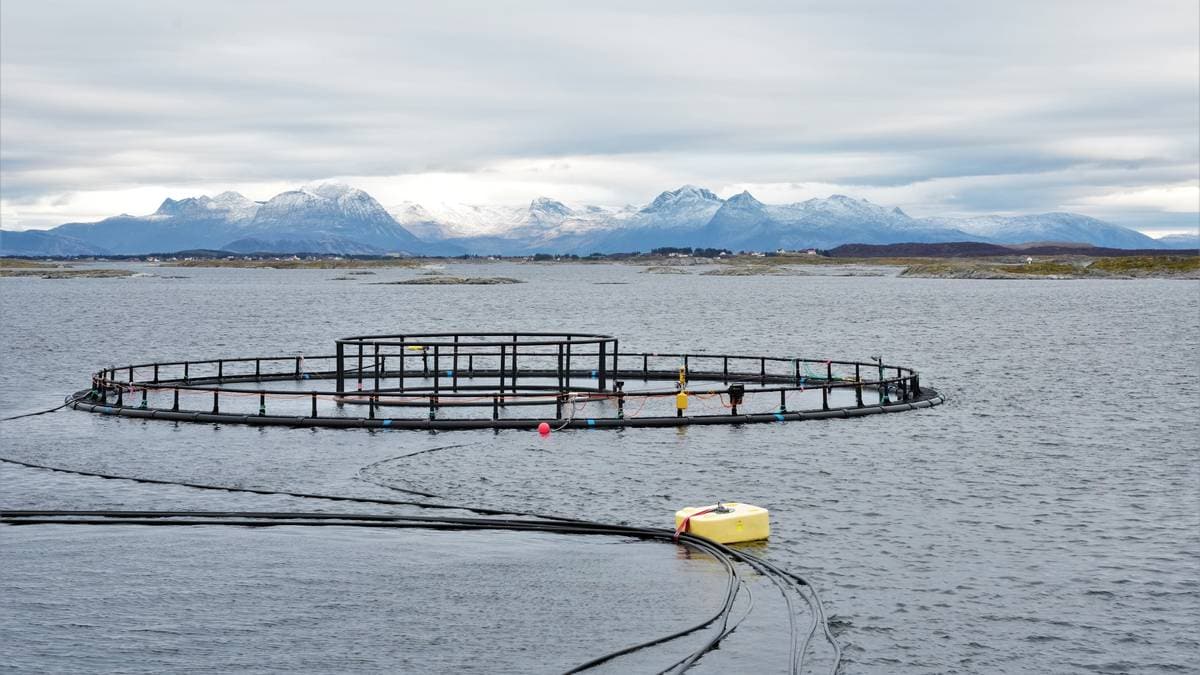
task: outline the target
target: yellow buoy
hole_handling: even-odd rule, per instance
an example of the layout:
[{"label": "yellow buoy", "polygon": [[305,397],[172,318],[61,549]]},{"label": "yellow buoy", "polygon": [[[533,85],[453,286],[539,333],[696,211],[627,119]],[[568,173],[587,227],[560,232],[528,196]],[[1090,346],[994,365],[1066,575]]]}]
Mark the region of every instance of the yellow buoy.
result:
[{"label": "yellow buoy", "polygon": [[732,502],[719,503],[714,505],[702,507],[687,507],[675,512],[676,531],[685,532],[724,544],[761,540],[769,538],[769,510],[754,505]]}]

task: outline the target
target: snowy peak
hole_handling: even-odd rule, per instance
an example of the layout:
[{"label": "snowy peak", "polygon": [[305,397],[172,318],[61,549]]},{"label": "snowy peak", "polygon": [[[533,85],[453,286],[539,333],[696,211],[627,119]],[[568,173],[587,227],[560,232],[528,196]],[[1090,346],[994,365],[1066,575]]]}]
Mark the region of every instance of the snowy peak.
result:
[{"label": "snowy peak", "polygon": [[816,198],[800,203],[803,207],[810,211],[837,214],[870,214],[889,213],[887,209],[874,204],[865,199],[857,199],[844,195],[836,194],[824,199]]},{"label": "snowy peak", "polygon": [[233,207],[241,207],[251,205],[255,203],[240,193],[235,191],[225,191],[212,198],[212,203]]},{"label": "snowy peak", "polygon": [[338,183],[321,183],[281,193],[263,204],[256,215],[254,226],[258,227],[282,225],[293,222],[351,222],[381,226],[396,225],[395,221],[380,204],[364,191]]},{"label": "snowy peak", "polygon": [[747,191],[743,191],[725,201],[723,208],[735,208],[745,210],[752,210],[762,209],[765,205],[754,197]]},{"label": "snowy peak", "polygon": [[358,189],[337,181],[320,181],[302,186],[299,191],[306,192],[315,196],[326,199],[337,200],[345,196],[356,193],[367,194]]},{"label": "snowy peak", "polygon": [[529,211],[531,217],[539,219],[560,221],[574,215],[574,211],[563,203],[546,197],[540,197],[530,202]]},{"label": "snowy peak", "polygon": [[646,205],[617,207],[569,204],[544,196],[518,206],[401,203],[388,212],[369,193],[339,182],[320,182],[278,194],[264,203],[255,202],[236,192],[165,200],[151,216],[119,216],[92,223],[69,223],[56,228],[53,234],[115,253],[155,253],[200,248],[251,250],[261,246],[277,252],[497,253],[524,254],[537,252],[574,253],[644,251],[663,246],[703,246],[744,250],[829,248],[848,243],[871,244],[972,241],[1019,243],[1035,241],[1072,242],[1125,249],[1188,246],[1188,241],[1156,241],[1136,231],[1077,214],[1065,213],[959,218],[912,218],[902,210],[839,194],[791,204],[764,204],[746,190],[725,200],[707,189],[688,184],[659,194]]},{"label": "snowy peak", "polygon": [[185,217],[201,219],[212,219],[233,222],[248,221],[253,218],[259,205],[234,191],[226,191],[214,197],[203,196],[186,198],[178,200],[168,198],[164,200],[154,215],[160,217]]},{"label": "snowy peak", "polygon": [[689,185],[685,185],[675,190],[663,192],[641,211],[646,213],[678,208],[682,206],[694,206],[700,204],[706,205],[710,204],[717,208],[724,201],[707,189]]}]

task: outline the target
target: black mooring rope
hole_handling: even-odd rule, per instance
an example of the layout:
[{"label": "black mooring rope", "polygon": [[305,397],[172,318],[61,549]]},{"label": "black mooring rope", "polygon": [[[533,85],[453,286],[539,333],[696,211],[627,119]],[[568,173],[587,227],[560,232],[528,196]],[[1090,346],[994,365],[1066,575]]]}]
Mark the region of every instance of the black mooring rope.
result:
[{"label": "black mooring rope", "polygon": [[[525,512],[423,502],[268,490],[116,475],[55,467],[0,456],[0,461],[26,467],[83,476],[211,490],[386,505],[402,505],[433,509],[459,510],[487,515],[505,515],[538,520],[476,519],[409,516],[365,516],[354,514],[307,514],[299,512],[264,514],[249,512],[115,512],[93,511],[0,511],[0,522],[8,524],[97,524],[274,526],[283,524],[313,526],[334,525],[365,527],[423,527],[431,529],[501,529],[557,532],[567,534],[605,534],[653,539],[676,536],[673,530],[612,525],[570,518]],[[656,638],[602,655],[568,671],[574,673],[589,669],[623,655],[680,638],[722,620],[722,629],[699,649],[660,672],[686,671],[736,629],[750,611],[731,624],[729,619],[740,588],[749,590],[732,565],[733,560],[744,562],[768,578],[780,589],[788,608],[792,652],[788,672],[801,673],[809,643],[818,623],[822,625],[824,634],[835,653],[831,674],[838,675],[843,654],[829,627],[822,603],[815,589],[803,578],[760,558],[705,539],[683,534],[678,540],[708,553],[721,562],[730,576],[725,602],[715,615],[703,622],[669,635]],[[799,652],[795,648],[795,619],[790,596],[787,591],[790,586],[809,604],[813,617],[808,634]],[[0,419],[1,422],[51,413],[71,405],[85,396],[78,394],[55,408]],[[221,518],[208,520],[160,520],[190,516]],[[426,496],[434,495],[386,485],[390,489]],[[80,516],[92,516],[94,520],[79,520]],[[265,516],[280,522],[262,522]],[[449,448],[434,448],[417,454]]]}]

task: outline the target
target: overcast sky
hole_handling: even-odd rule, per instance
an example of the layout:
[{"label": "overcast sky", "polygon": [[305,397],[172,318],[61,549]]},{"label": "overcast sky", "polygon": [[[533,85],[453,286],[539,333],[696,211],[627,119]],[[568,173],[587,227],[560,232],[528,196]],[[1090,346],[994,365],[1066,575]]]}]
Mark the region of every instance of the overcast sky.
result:
[{"label": "overcast sky", "polygon": [[64,222],[152,212],[163,198],[236,190],[260,200],[309,181],[337,178],[367,190],[387,206],[403,202],[522,203],[542,194],[571,202],[644,204],[660,191],[693,182],[727,196],[747,188],[763,201],[781,203],[839,192],[902,208],[914,215],[1076,211],[1155,233],[1200,227],[1200,8],[1196,0],[1121,2],[707,2],[450,2],[72,2],[5,0],[0,5],[0,225],[7,229],[45,228]]}]

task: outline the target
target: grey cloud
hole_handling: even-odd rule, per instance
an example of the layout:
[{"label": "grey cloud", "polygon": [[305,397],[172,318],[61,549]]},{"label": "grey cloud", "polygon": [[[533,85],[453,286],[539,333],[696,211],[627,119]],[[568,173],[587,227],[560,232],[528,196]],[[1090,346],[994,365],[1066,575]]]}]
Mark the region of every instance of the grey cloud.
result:
[{"label": "grey cloud", "polygon": [[[956,193],[963,210],[1046,210],[1096,186],[1100,169],[1122,174],[1122,185],[1197,179],[1189,170],[1200,160],[1200,81],[1195,2],[1012,3],[606,3],[589,7],[555,3],[326,3],[144,2],[68,3],[7,0],[0,7],[0,174],[4,199],[17,202],[68,192],[144,185],[302,181],[333,175],[384,176],[437,170],[482,171],[506,159],[580,156],[634,156],[716,184],[786,181],[893,187],[947,178],[994,175],[996,182]],[[1167,149],[1145,157],[1070,152],[1056,144],[1065,137],[1152,136],[1171,139]],[[1002,188],[1014,173],[1029,177],[1020,189]],[[873,163],[843,161],[855,155],[871,155]],[[642,197],[614,184],[630,202]]]}]

